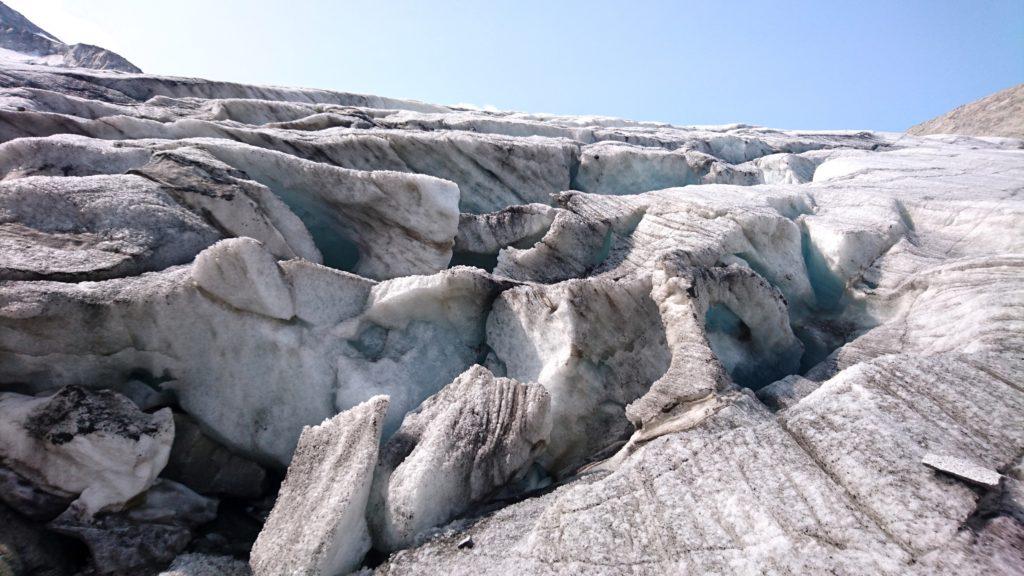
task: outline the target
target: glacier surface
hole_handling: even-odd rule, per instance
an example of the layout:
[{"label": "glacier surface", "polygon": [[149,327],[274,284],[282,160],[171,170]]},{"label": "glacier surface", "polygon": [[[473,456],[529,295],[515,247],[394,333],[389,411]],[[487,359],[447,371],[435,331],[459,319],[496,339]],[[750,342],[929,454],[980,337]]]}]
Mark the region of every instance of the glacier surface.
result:
[{"label": "glacier surface", "polygon": [[[49,573],[144,574],[255,574],[678,574],[1014,574],[1024,571],[1024,143],[1010,138],[778,130],[744,125],[689,127],[606,118],[487,111],[354,94],[157,76],[70,57],[48,37],[49,54],[0,55],[0,514],[0,573],[52,569]],[[971,462],[1001,478],[995,487],[972,486],[921,463],[932,453]]]}]

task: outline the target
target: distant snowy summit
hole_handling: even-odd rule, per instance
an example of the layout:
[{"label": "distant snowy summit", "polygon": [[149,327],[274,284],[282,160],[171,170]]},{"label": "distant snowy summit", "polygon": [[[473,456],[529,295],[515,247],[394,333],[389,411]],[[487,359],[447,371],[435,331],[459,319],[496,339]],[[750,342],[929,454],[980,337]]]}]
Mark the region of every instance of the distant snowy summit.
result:
[{"label": "distant snowy summit", "polygon": [[959,107],[947,113],[912,127],[907,132],[912,135],[949,134],[959,134],[973,136],[994,136],[1024,138],[1024,83],[1012,87]]},{"label": "distant snowy summit", "polygon": [[118,54],[99,47],[87,44],[66,44],[35,25],[21,14],[0,2],[0,58],[19,60],[28,63],[67,67],[78,67],[136,73],[141,73],[140,69]]}]

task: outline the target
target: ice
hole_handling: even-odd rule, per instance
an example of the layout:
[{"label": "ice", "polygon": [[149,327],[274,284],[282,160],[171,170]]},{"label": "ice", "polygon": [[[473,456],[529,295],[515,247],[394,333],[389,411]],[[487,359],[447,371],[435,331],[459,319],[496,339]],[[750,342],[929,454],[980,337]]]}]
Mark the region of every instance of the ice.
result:
[{"label": "ice", "polygon": [[256,576],[283,574],[332,574],[347,573],[357,568],[370,547],[370,539],[365,519],[365,511],[371,487],[384,415],[388,408],[388,397],[377,396],[316,426],[304,428],[297,450],[274,507],[253,548],[250,564]]},{"label": "ice", "polygon": [[36,176],[0,183],[0,280],[47,280],[70,281],[107,278],[135,274],[190,262],[197,253],[217,240],[220,234],[198,216],[178,204],[155,184],[137,176],[91,176],[76,178]]},{"label": "ice", "polygon": [[[245,573],[224,555],[245,556],[273,500],[274,477],[290,463],[288,478],[252,557],[258,573],[362,571],[382,574],[633,573],[988,573],[1019,565],[1024,324],[1023,141],[1006,137],[782,130],[747,125],[695,126],[446,106],[340,92],[258,86],[77,67],[118,65],[112,54],[86,46],[68,47],[2,10],[1,49],[20,41],[37,55],[0,53],[0,412],[0,446],[5,525],[0,547],[13,545],[29,568],[78,563],[66,572],[99,573],[138,564],[155,573],[178,555],[172,574]],[[25,411],[69,390],[87,399],[122,391],[115,420],[157,427],[135,438],[88,431],[57,447],[24,431]],[[171,477],[227,498],[203,534],[165,509],[202,510],[203,496],[160,499]],[[1004,477],[984,492],[921,464],[928,452],[968,461]],[[76,547],[47,561],[41,524],[61,515],[65,532],[93,543],[89,559]],[[183,426],[167,469],[171,408]],[[993,116],[1006,94],[967,110]]]},{"label": "ice", "polygon": [[[495,297],[507,284],[475,269],[458,268],[427,276],[412,276],[378,283],[302,261],[278,263],[253,239],[229,239],[201,253],[193,265],[135,277],[79,284],[23,282],[7,286],[0,302],[9,329],[2,334],[0,379],[20,378],[31,390],[44,391],[72,382],[100,383],[148,375],[173,393],[181,405],[226,446],[265,463],[287,464],[301,429],[381,393],[391,395],[393,408],[385,428],[392,432],[406,413],[480,359],[486,316]],[[53,354],[43,358],[33,353],[37,336],[45,333]]]},{"label": "ice", "polygon": [[427,529],[441,525],[478,504],[512,481],[522,476],[545,445],[552,425],[549,413],[550,397],[543,387],[536,384],[523,384],[507,378],[496,378],[483,366],[472,367],[405,417],[401,427],[382,448],[368,515],[375,547],[387,551],[408,547]]},{"label": "ice", "polygon": [[929,453],[922,459],[922,463],[929,467],[966,481],[989,488],[997,486],[1001,477],[998,472],[979,466],[968,460],[948,456]]},{"label": "ice", "polygon": [[110,391],[93,392],[69,385],[50,396],[35,397],[12,393],[0,393],[0,457],[6,465],[44,491],[77,495],[71,507],[86,518],[105,510],[119,510],[131,499],[151,486],[167,462],[174,433],[174,425],[170,409],[162,409],[151,415],[142,412],[126,398]]},{"label": "ice", "polygon": [[552,420],[556,423],[545,451],[540,460],[547,470],[562,475],[577,469],[588,457],[627,437],[633,429],[625,417],[625,406],[642,395],[668,369],[669,353],[655,303],[650,297],[651,283],[644,279],[619,282],[596,279],[567,281],[549,286],[523,286],[502,292],[487,322],[487,341],[494,353],[493,361],[503,368],[508,377],[524,382],[540,382],[550,394]]},{"label": "ice", "polygon": [[528,204],[510,207],[500,211],[481,215],[461,214],[454,248],[456,252],[481,255],[496,255],[504,248],[511,246],[521,248],[529,248],[542,239],[552,224],[558,212],[556,208],[543,204]]},{"label": "ice", "polygon": [[196,259],[192,273],[193,282],[202,290],[238,309],[284,320],[290,319],[294,314],[293,300],[283,274],[274,258],[256,241],[249,238],[240,238],[223,241],[203,252]]},{"label": "ice", "polygon": [[[998,376],[1006,368],[999,356],[968,354],[906,355],[886,355],[846,369],[782,413],[782,422],[832,477],[861,503],[894,540],[917,554],[944,547],[975,508],[978,495],[965,485],[937,475],[920,462],[928,452],[940,452],[950,456],[969,459],[987,468],[1000,469],[1014,460],[1024,446],[1024,396],[1018,387]],[[906,506],[909,499],[916,505]]]}]

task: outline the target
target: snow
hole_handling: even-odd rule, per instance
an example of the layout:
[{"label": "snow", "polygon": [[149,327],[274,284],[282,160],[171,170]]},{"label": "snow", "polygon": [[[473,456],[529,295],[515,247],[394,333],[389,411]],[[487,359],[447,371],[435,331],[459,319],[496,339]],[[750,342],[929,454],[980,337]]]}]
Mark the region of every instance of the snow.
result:
[{"label": "snow", "polygon": [[[151,409],[172,402],[228,454],[291,471],[253,559],[259,572],[360,568],[366,550],[397,551],[377,568],[381,574],[613,573],[960,572],[1011,556],[1020,523],[992,502],[1015,498],[1012,474],[988,497],[920,464],[925,453],[940,453],[1002,472],[1020,466],[1024,332],[1023,142],[1012,139],[838,131],[788,131],[742,125],[687,127],[615,119],[449,108],[380,97],[6,62],[0,91],[0,403],[36,402],[66,385],[130,391]],[[92,508],[116,507],[160,472],[159,448],[138,473],[113,456],[94,464],[115,492],[83,495]],[[27,436],[0,419],[0,440],[18,448],[25,473],[62,503],[91,489],[76,476],[57,487]]]},{"label": "snow", "polygon": [[88,517],[105,510],[117,510],[151,486],[167,462],[174,433],[174,425],[170,409],[164,408],[151,415],[141,412],[126,398],[110,391],[95,393],[68,386],[52,396],[35,397],[12,393],[0,393],[0,460],[44,491],[77,495],[71,507]]}]

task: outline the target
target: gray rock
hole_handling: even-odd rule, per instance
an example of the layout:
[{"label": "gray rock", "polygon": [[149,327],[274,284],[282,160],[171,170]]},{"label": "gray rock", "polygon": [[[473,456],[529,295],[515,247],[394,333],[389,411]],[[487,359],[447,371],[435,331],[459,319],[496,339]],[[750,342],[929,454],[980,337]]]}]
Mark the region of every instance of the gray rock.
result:
[{"label": "gray rock", "polygon": [[906,133],[920,136],[934,134],[959,134],[973,136],[998,136],[1024,139],[1024,83],[1014,86],[961,106],[949,112],[911,127]]},{"label": "gray rock", "polygon": [[175,436],[168,462],[161,476],[179,482],[202,494],[227,496],[250,499],[258,498],[267,488],[266,471],[258,464],[234,454],[207,436],[191,418],[183,414],[174,414]]},{"label": "gray rock", "polygon": [[0,500],[5,504],[25,517],[38,521],[44,521],[52,519],[65,510],[77,496],[72,493],[65,493],[59,490],[47,489],[35,484],[11,469],[0,466]]},{"label": "gray rock", "polygon": [[141,411],[150,412],[162,408],[171,406],[176,402],[169,390],[176,384],[172,381],[168,381],[153,384],[149,384],[135,379],[130,379],[123,383],[112,386],[111,389],[125,396],[138,406]]},{"label": "gray rock", "polygon": [[28,520],[0,502],[0,570],[0,574],[18,576],[24,575],[41,576],[69,576],[75,573],[79,567],[75,553],[66,538],[48,531],[38,524]]},{"label": "gray rock", "polygon": [[76,43],[65,47],[64,52],[64,66],[78,68],[89,68],[101,70],[114,70],[132,73],[141,73],[142,71],[123,57],[111,51],[89,44]]},{"label": "gray rock", "polygon": [[182,485],[161,479],[137,500],[120,512],[100,514],[92,517],[86,516],[71,508],[46,526],[51,530],[83,541],[89,549],[94,569],[99,574],[132,575],[162,568],[187,546],[193,537],[193,528],[210,521],[216,516],[217,501],[197,494]]},{"label": "gray rock", "polygon": [[227,556],[219,556],[189,553],[178,556],[166,571],[161,572],[159,576],[249,576],[251,572],[248,565],[243,561]]},{"label": "gray rock", "polygon": [[[125,72],[142,73],[139,69],[118,54],[95,46],[83,44],[66,45],[31,22],[18,12],[0,3],[0,47],[29,56],[45,57],[38,60],[51,66],[55,64],[73,67],[81,67],[105,70],[116,70]],[[55,60],[49,57],[59,57]]]}]

